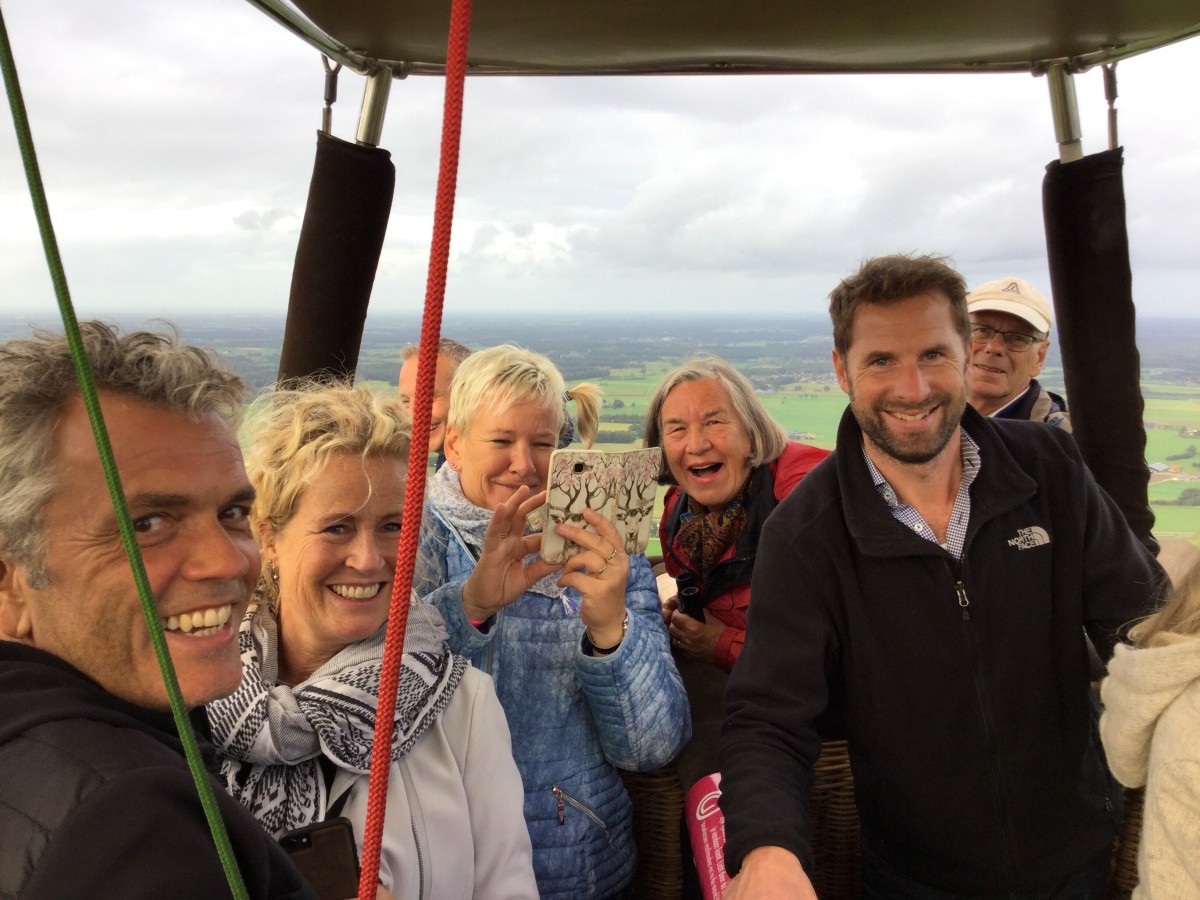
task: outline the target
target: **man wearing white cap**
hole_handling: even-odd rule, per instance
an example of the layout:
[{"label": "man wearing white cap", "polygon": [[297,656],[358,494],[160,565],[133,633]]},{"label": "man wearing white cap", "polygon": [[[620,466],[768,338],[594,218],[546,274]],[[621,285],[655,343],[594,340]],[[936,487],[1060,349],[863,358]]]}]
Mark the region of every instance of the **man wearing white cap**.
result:
[{"label": "man wearing white cap", "polygon": [[1010,277],[980,285],[966,296],[972,327],[970,364],[968,368],[968,401],[984,416],[1042,421],[1071,431],[1065,400],[1044,388],[1036,379],[1045,361],[1053,319],[1050,302],[1024,279]]}]

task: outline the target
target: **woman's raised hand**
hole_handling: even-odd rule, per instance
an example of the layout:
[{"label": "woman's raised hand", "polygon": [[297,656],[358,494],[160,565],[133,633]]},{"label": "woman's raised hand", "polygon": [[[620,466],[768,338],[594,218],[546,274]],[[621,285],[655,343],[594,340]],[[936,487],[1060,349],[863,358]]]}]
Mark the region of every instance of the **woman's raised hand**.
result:
[{"label": "woman's raised hand", "polygon": [[629,571],[629,556],[623,552],[624,540],[618,533],[614,525],[592,510],[585,507],[583,514],[585,520],[597,533],[565,524],[557,525],[556,533],[586,549],[570,558],[564,567],[564,574],[559,580],[559,585],[574,588],[583,595],[580,612],[590,643],[597,648],[613,648],[620,644],[624,634],[626,585]]},{"label": "woman's raised hand", "polygon": [[545,504],[546,491],[531,495],[528,486],[521,486],[512,496],[497,507],[485,535],[483,551],[471,575],[463,587],[463,608],[472,622],[482,622],[518,598],[536,581],[556,570],[558,566],[538,560],[525,565],[524,560],[529,553],[539,550],[541,533],[524,534],[527,516]]}]

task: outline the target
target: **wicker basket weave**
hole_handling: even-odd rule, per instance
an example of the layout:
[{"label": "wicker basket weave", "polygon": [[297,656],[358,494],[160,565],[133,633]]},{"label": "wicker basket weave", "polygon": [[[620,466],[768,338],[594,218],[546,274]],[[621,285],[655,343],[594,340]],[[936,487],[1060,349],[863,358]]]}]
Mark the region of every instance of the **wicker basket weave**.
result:
[{"label": "wicker basket weave", "polygon": [[[812,802],[815,866],[813,881],[822,900],[851,900],[859,895],[858,862],[858,823],[847,751],[845,741],[827,741],[814,768],[814,784]],[[669,766],[647,772],[620,772],[634,809],[633,827],[639,862],[629,893],[629,897],[674,900],[681,892],[679,825],[682,814],[683,791],[673,769]]]},{"label": "wicker basket weave", "polygon": [[1108,900],[1123,900],[1129,896],[1138,883],[1137,870],[1137,860],[1143,819],[1144,799],[1144,792],[1141,788],[1124,790],[1125,810],[1124,819],[1113,848],[1111,859],[1110,876],[1107,896]]},{"label": "wicker basket weave", "polygon": [[626,896],[635,900],[677,900],[682,891],[680,828],[683,811],[683,790],[671,765],[646,772],[619,771],[633,805],[633,835],[639,858],[634,878]]},{"label": "wicker basket weave", "polygon": [[[815,765],[812,804],[815,867],[812,880],[821,900],[852,900],[860,896],[859,861],[859,829],[846,741],[826,741]],[[639,854],[639,864],[628,897],[676,900],[681,893],[679,826],[684,795],[674,770],[670,766],[643,773],[620,772],[634,807],[634,836]],[[1107,900],[1126,900],[1137,883],[1137,858],[1143,811],[1143,791],[1126,789],[1124,822],[1113,848]]]},{"label": "wicker basket weave", "polygon": [[812,881],[821,900],[850,900],[859,896],[859,827],[846,741],[826,741],[815,765],[811,807],[813,824],[813,848],[815,865]]}]

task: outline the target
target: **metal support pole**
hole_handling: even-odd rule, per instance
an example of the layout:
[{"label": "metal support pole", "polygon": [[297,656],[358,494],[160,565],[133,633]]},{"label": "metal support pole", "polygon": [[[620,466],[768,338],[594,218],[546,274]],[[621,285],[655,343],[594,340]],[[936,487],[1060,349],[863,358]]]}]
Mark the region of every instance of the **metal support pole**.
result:
[{"label": "metal support pole", "polygon": [[325,72],[324,87],[324,97],[325,105],[322,112],[322,132],[328,135],[332,133],[332,104],[337,100],[337,91],[338,75],[342,68],[342,64],[331,65],[328,57],[322,53],[322,64]]},{"label": "metal support pole", "polygon": [[1081,134],[1073,76],[1061,62],[1048,66],[1047,74],[1056,139],[1059,145],[1060,161],[1066,163],[1078,161],[1083,157]]},{"label": "metal support pole", "polygon": [[367,76],[356,138],[357,144],[377,148],[380,140],[393,74],[388,67],[380,67]]},{"label": "metal support pole", "polygon": [[1108,127],[1109,149],[1114,151],[1119,146],[1116,101],[1118,96],[1116,72],[1116,62],[1103,66],[1105,94],[1108,105]]}]

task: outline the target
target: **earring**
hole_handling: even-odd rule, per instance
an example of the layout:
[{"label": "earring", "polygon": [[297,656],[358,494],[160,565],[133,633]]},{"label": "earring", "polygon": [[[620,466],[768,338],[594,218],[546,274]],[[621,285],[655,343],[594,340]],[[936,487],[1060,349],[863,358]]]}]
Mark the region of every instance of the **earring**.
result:
[{"label": "earring", "polygon": [[279,573],[274,561],[268,561],[267,566],[268,572],[268,576],[272,583],[277,586],[279,582]]}]

